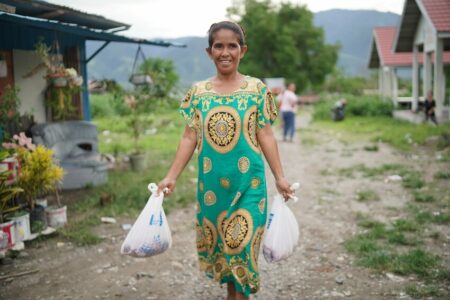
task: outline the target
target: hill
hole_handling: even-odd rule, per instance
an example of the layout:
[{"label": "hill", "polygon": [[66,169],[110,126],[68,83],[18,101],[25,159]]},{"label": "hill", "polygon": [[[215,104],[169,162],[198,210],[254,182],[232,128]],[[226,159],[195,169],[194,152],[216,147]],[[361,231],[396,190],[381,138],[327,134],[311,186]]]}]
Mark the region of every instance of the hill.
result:
[{"label": "hill", "polygon": [[[369,72],[367,68],[367,64],[373,27],[380,26],[393,26],[399,22],[399,15],[391,13],[380,12],[371,10],[341,10],[336,9],[315,13],[315,25],[324,28],[326,42],[333,44],[338,42],[341,46],[338,65],[346,74],[352,76],[367,76]],[[189,86],[194,82],[204,79],[213,75],[215,71],[213,66],[205,52],[207,45],[207,37],[184,37],[175,39],[167,39],[170,41],[187,44],[187,48],[168,48],[149,46],[143,46],[146,57],[159,57],[173,60],[181,79],[181,86]],[[111,43],[88,64],[89,78],[112,78],[123,84],[128,85],[128,78],[132,72],[132,67],[137,45],[118,43]],[[98,42],[88,42],[87,46],[88,56],[102,44]]]}]

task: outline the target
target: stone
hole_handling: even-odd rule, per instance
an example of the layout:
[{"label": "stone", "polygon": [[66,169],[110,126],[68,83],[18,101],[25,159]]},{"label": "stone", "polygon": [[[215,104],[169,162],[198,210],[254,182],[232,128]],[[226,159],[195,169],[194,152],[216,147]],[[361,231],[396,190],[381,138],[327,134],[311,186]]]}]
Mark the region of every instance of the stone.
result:
[{"label": "stone", "polygon": [[351,291],[344,291],[343,294],[347,297],[351,297],[352,295]]},{"label": "stone", "polygon": [[338,284],[343,284],[345,280],[345,276],[341,274],[337,275],[335,278],[335,282]]}]

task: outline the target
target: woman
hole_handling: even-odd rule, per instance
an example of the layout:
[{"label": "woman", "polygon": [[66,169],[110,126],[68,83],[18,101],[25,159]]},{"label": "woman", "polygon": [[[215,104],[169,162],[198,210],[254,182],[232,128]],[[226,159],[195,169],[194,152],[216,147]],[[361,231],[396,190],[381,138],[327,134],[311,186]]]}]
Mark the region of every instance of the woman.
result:
[{"label": "woman", "polygon": [[181,105],[180,110],[187,123],[174,160],[166,176],[159,184],[159,191],[168,188],[168,194],[172,193],[177,179],[197,147],[199,167],[197,195],[198,204],[196,234],[200,267],[210,277],[222,283],[227,283],[228,293],[227,299],[248,299],[249,293],[255,293],[259,288],[259,277],[257,261],[267,215],[267,198],[264,165],[261,152],[264,154],[275,177],[278,191],[287,199],[292,195],[290,185],[284,176],[279,157],[277,145],[270,125],[276,117],[276,108],[271,94],[260,80],[240,74],[238,70],[239,63],[247,51],[243,32],[239,25],[232,22],[225,21],[211,25],[209,32],[207,53],[216,66],[217,73],[215,77],[196,84],[190,89]]},{"label": "woman", "polygon": [[282,114],[283,122],[283,141],[287,141],[287,137],[289,137],[289,141],[292,142],[295,131],[295,115],[297,110],[297,106],[298,98],[295,93],[296,87],[295,83],[290,83],[287,90],[282,93],[279,97],[280,101],[280,110]]}]

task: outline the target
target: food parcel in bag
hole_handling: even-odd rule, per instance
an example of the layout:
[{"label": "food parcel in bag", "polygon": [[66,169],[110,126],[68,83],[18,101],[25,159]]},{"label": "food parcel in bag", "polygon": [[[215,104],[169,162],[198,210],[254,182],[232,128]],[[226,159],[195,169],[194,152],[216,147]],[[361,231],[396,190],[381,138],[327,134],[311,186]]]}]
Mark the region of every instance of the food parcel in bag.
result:
[{"label": "food parcel in bag", "polygon": [[[298,242],[299,236],[299,229],[297,221],[294,215],[287,205],[281,194],[277,194],[274,198],[267,225],[267,231],[264,239],[263,248],[263,253],[265,260],[269,263],[276,262],[284,259],[291,255]],[[298,183],[294,183],[291,187],[292,191],[298,189],[299,185]],[[297,198],[292,197],[296,202]]]},{"label": "food parcel in bag", "polygon": [[121,250],[121,254],[137,257],[147,257],[159,254],[171,247],[172,239],[169,227],[162,205],[164,197],[164,192],[161,192],[159,196],[157,193],[158,188],[155,183],[151,183],[148,187],[149,191],[152,193],[146,205],[135,222],[122,245]]}]

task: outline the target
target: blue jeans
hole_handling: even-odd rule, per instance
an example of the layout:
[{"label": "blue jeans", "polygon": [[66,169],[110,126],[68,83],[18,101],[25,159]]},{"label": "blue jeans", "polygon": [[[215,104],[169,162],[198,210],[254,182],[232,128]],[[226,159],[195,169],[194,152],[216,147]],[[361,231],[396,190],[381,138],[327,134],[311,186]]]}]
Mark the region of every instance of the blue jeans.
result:
[{"label": "blue jeans", "polygon": [[286,111],[288,112],[282,112],[283,124],[283,139],[286,139],[287,136],[292,140],[295,130],[295,116],[294,112]]}]

